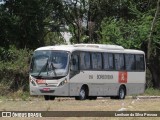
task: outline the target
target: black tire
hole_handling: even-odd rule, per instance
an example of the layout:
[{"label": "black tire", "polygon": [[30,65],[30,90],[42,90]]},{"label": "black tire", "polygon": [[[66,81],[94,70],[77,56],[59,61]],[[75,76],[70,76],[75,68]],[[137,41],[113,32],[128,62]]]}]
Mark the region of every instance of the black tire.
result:
[{"label": "black tire", "polygon": [[48,96],[50,95],[44,95],[44,99],[47,101],[48,101],[50,97]]},{"label": "black tire", "polygon": [[55,100],[55,96],[50,96],[50,100]]},{"label": "black tire", "polygon": [[87,89],[86,91],[85,87],[83,87],[80,89],[79,96],[76,96],[75,99],[78,100],[85,100],[87,97]]},{"label": "black tire", "polygon": [[126,94],[126,90],[124,86],[120,86],[118,94],[118,99],[125,99]]},{"label": "black tire", "polygon": [[55,98],[55,96],[45,95],[44,94],[44,98],[46,101],[50,100],[54,100]]}]

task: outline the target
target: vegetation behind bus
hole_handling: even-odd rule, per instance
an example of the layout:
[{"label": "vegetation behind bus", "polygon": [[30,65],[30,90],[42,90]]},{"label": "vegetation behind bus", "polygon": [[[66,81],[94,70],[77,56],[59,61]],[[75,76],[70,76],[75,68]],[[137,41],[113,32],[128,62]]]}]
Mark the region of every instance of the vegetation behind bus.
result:
[{"label": "vegetation behind bus", "polygon": [[29,51],[25,49],[23,50],[18,50],[14,47],[12,45],[8,51],[6,51],[1,48],[0,51],[0,79],[0,96],[9,96],[16,97],[20,96],[23,97],[29,93],[27,93],[29,90],[29,86],[28,81],[29,83],[28,77],[29,65],[29,61],[28,61],[31,56],[32,51]]}]

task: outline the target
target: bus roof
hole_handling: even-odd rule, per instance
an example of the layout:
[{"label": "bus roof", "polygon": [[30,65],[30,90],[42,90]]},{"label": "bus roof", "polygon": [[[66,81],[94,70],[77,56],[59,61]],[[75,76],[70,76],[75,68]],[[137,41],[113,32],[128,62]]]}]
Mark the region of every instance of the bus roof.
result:
[{"label": "bus roof", "polygon": [[76,44],[72,45],[63,45],[49,46],[41,47],[36,49],[35,51],[42,50],[62,50],[72,52],[77,50],[78,51],[88,51],[103,52],[110,52],[125,53],[131,53],[144,54],[144,52],[139,50],[127,49],[125,49],[121,46],[116,45],[100,44]]}]

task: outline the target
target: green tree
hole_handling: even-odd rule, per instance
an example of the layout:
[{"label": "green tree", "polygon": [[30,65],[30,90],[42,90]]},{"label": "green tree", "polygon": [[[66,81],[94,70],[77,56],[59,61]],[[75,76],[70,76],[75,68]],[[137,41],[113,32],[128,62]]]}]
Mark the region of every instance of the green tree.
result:
[{"label": "green tree", "polygon": [[57,17],[57,13],[60,11],[59,9],[62,5],[61,1],[57,1],[47,0],[46,1],[42,0],[7,0],[5,4],[1,6],[0,27],[3,28],[0,33],[1,40],[2,42],[1,46],[6,47],[12,44],[16,46],[18,48],[30,48],[34,49],[45,44],[44,39],[48,32],[49,31],[55,31],[55,26],[59,25],[59,23],[60,17]]},{"label": "green tree", "polygon": [[[156,89],[160,87],[160,80],[159,82],[160,72],[159,68],[160,66],[160,59],[159,55],[160,55],[159,49],[160,45],[160,36],[159,32],[160,24],[159,12],[157,12],[160,3],[154,4],[158,1],[153,1],[155,2],[149,3],[139,3],[135,4],[134,2],[130,3],[129,8],[130,9],[132,14],[136,15],[136,17],[131,19],[126,20],[128,19],[120,18],[118,19],[114,17],[108,17],[104,19],[101,25],[102,30],[100,32],[102,39],[101,43],[109,43],[121,45],[125,47],[126,48],[140,49],[144,50],[148,59],[147,60],[147,66],[149,69],[152,75],[152,79],[153,85]],[[151,57],[148,57],[147,53],[151,54],[149,56]],[[147,43],[150,42],[149,44]]]},{"label": "green tree", "polygon": [[45,36],[44,40],[45,38],[45,45],[53,45],[62,44],[66,44],[66,42],[62,36],[61,33],[57,32],[50,32]]},{"label": "green tree", "polygon": [[64,25],[69,27],[69,29],[65,30],[71,32],[72,36],[73,36],[71,42],[74,43],[79,43],[84,42],[82,38],[84,37],[86,28],[85,21],[86,21],[87,5],[88,4],[86,0],[64,0],[63,3],[63,12],[60,13],[62,17],[64,20]]},{"label": "green tree", "polygon": [[102,37],[101,42],[101,43],[108,44],[116,44],[121,45],[126,48],[139,49],[141,49],[141,47],[143,43],[143,41],[146,41],[147,39],[147,35],[149,34],[149,30],[151,19],[152,21],[152,16],[143,16],[140,21],[140,18],[139,21],[133,20],[127,20],[127,23],[124,19],[120,19],[118,20],[114,18],[108,18],[104,19],[101,26],[102,30],[100,33]]},{"label": "green tree", "polygon": [[159,82],[160,72],[159,68],[160,66],[160,51],[159,53],[160,47],[160,31],[159,33],[160,27],[160,14],[159,16],[160,12],[160,0],[157,0],[157,6],[156,8],[154,17],[152,22],[151,23],[150,32],[148,38],[148,42],[147,57],[148,66],[152,74],[153,79],[153,83],[156,88],[160,88],[160,80]]}]

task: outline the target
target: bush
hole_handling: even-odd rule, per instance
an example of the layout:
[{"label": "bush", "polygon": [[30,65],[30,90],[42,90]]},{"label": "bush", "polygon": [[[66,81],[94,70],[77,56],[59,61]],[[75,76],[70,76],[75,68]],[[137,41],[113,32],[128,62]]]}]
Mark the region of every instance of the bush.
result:
[{"label": "bush", "polygon": [[160,90],[159,89],[151,88],[147,88],[145,91],[144,95],[155,96],[159,96],[160,94]]},{"label": "bush", "polygon": [[4,96],[5,95],[12,93],[10,92],[15,92],[21,89],[24,91],[28,91],[28,82],[29,84],[28,78],[29,64],[28,60],[30,59],[31,51],[24,49],[17,50],[14,46],[12,46],[7,50],[3,49],[5,48],[0,48],[0,55],[1,53],[0,62],[0,95]]}]

